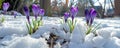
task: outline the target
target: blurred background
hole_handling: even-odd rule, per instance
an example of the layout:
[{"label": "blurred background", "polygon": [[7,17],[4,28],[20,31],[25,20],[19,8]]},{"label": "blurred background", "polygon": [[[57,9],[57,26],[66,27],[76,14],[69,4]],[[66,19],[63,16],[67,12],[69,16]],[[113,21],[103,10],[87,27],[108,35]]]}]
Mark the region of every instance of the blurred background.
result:
[{"label": "blurred background", "polygon": [[[0,0],[0,9],[2,12],[2,6],[3,2],[9,2],[10,4],[10,9],[9,7],[8,11],[16,11],[20,13],[22,15],[24,15],[23,11],[23,7],[26,5],[30,7],[31,9],[31,5],[35,3],[35,4],[39,4],[41,8],[45,9],[45,16],[55,16],[59,17],[63,16],[64,13],[69,11],[69,8],[72,6],[78,6],[79,7],[79,11],[77,16],[84,16],[84,10],[87,8],[95,8],[98,14],[97,17],[101,18],[112,17],[120,17],[120,0]],[[31,14],[32,16],[32,10],[30,10]]]}]

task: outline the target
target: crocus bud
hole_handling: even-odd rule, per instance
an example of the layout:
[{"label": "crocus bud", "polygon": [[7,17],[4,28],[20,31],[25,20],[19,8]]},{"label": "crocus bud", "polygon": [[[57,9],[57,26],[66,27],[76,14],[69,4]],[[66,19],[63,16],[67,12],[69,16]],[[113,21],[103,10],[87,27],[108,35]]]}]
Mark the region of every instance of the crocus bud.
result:
[{"label": "crocus bud", "polygon": [[66,12],[65,12],[64,15],[64,19],[66,23],[67,21],[68,17],[69,19],[70,13]]},{"label": "crocus bud", "polygon": [[87,9],[85,9],[85,16],[87,25],[91,26],[93,22],[95,17],[96,17],[97,13],[95,9],[93,8],[91,8],[90,11]]},{"label": "crocus bud", "polygon": [[72,21],[73,21],[75,16],[77,15],[78,11],[78,7],[73,7],[73,5],[70,9],[71,17],[72,17]]},{"label": "crocus bud", "polygon": [[39,7],[40,9],[39,5],[35,4],[33,4],[32,7],[32,11],[34,15],[36,20],[37,20],[37,16],[39,15]]},{"label": "crocus bud", "polygon": [[4,13],[6,13],[10,5],[8,2],[7,3],[3,3],[3,9]]},{"label": "crocus bud", "polygon": [[29,18],[30,14],[29,16],[29,10],[27,6],[24,6],[24,14],[25,14],[29,24],[30,24],[30,16]]},{"label": "crocus bud", "polygon": [[44,9],[40,9],[39,11],[39,15],[44,16],[45,12],[45,10]]}]

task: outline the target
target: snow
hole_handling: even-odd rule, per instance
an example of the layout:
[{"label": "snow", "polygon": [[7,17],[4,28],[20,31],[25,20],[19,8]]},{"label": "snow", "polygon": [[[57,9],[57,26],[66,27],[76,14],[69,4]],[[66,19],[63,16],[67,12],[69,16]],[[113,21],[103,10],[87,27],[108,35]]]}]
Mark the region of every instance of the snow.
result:
[{"label": "snow", "polygon": [[56,48],[61,48],[61,47],[60,43],[58,43],[53,47]]},{"label": "snow", "polygon": [[103,29],[98,29],[97,32],[98,35],[103,37],[106,38],[110,38],[112,30],[111,32],[111,28],[101,28]]},{"label": "snow", "polygon": [[[71,42],[78,43],[82,43],[84,41],[85,35],[85,31],[86,33],[85,26],[84,28],[81,24],[77,24],[74,29],[71,36],[72,36],[71,41]],[[82,28],[81,29],[81,27],[82,27]],[[76,37],[77,37],[77,38],[76,39]]]},{"label": "snow", "polygon": [[68,25],[66,24],[68,23],[65,23],[60,25],[60,29],[63,30],[63,29],[68,32],[70,32],[70,29]]},{"label": "snow", "polygon": [[3,37],[7,35],[18,34],[19,35],[23,34],[22,35],[28,34],[27,28],[25,22],[22,21],[24,20],[11,20],[5,19],[9,21],[4,21],[2,26],[0,28],[0,37]]},{"label": "snow", "polygon": [[97,36],[93,38],[93,42],[95,47],[98,48],[99,47],[103,47],[103,45],[104,45],[106,41],[103,37],[99,36]]},{"label": "snow", "polygon": [[120,29],[116,29],[116,31],[112,32],[111,35],[112,37],[116,37],[120,38],[120,34],[119,36],[120,32]]},{"label": "snow", "polygon": [[3,39],[2,39],[0,44],[5,46],[1,46],[1,47],[8,48],[48,48],[48,46],[44,38],[38,38],[40,39],[33,38],[30,36],[29,35],[25,36],[17,36],[13,35],[11,36],[7,36]]},{"label": "snow", "polygon": [[[47,40],[51,39],[49,38],[51,33],[52,33],[59,37],[55,42],[54,48],[120,48],[120,19],[116,18],[118,19],[99,19],[95,18],[94,24],[98,24],[101,23],[100,26],[101,27],[97,29],[96,34],[92,33],[91,33],[87,35],[86,36],[87,26],[85,24],[85,18],[81,17],[77,17],[76,20],[78,20],[77,24],[76,24],[74,29],[72,33],[70,33],[70,31],[69,27],[66,23],[62,24],[60,23],[60,19],[62,18],[54,17],[44,17],[42,21],[43,21],[43,26],[40,26],[36,32],[34,34],[30,35],[29,35],[27,30],[26,23],[27,21],[25,16],[18,16],[15,18],[11,16],[5,15],[4,18],[5,16],[5,20],[0,27],[0,48],[49,48],[49,45],[47,44]],[[31,17],[32,20],[35,17]],[[66,43],[62,43],[65,41],[66,41]],[[4,15],[0,15],[0,17],[2,16]]]}]

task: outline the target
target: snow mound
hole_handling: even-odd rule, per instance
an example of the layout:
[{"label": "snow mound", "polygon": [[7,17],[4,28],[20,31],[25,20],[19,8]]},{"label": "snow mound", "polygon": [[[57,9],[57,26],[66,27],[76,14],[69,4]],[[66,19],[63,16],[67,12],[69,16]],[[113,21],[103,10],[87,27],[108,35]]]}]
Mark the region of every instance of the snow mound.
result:
[{"label": "snow mound", "polygon": [[23,21],[5,21],[3,24],[5,25],[0,26],[0,37],[3,37],[7,35],[17,34],[20,35],[24,35],[28,34],[28,31],[26,25]]},{"label": "snow mound", "polygon": [[40,39],[33,38],[30,36],[29,35],[25,36],[20,36],[22,37],[18,36],[17,37],[14,35],[12,36],[8,36],[1,40],[0,46],[1,44],[2,46],[0,47],[11,48],[49,48],[47,44],[47,40],[46,42],[44,38],[38,38]]}]

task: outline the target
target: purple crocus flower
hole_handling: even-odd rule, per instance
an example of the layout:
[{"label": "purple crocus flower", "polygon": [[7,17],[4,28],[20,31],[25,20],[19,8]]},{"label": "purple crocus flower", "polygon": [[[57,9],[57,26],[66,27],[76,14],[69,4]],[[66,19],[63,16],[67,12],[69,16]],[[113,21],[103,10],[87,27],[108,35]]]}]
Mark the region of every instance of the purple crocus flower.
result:
[{"label": "purple crocus flower", "polygon": [[44,9],[40,9],[39,11],[39,15],[44,16],[45,12],[45,10]]},{"label": "purple crocus flower", "polygon": [[95,17],[96,17],[97,13],[94,8],[91,8],[90,11],[87,9],[85,9],[85,11],[86,21],[87,25],[91,26],[93,22]]},{"label": "purple crocus flower", "polygon": [[30,24],[30,16],[29,18],[30,14],[29,16],[29,10],[27,6],[24,6],[24,14],[25,14],[29,24]]},{"label": "purple crocus flower", "polygon": [[40,9],[39,5],[35,4],[33,4],[32,7],[32,11],[34,15],[36,20],[37,20],[37,16],[39,15],[39,7]]},{"label": "purple crocus flower", "polygon": [[10,5],[7,1],[6,3],[3,3],[3,8],[4,12],[8,12],[7,11]]},{"label": "purple crocus flower", "polygon": [[75,16],[77,15],[78,11],[78,7],[73,7],[73,5],[70,9],[71,17],[72,17],[72,21],[73,21]]},{"label": "purple crocus flower", "polygon": [[70,13],[66,12],[65,12],[64,15],[64,19],[66,23],[67,21],[68,17],[69,19]]}]

